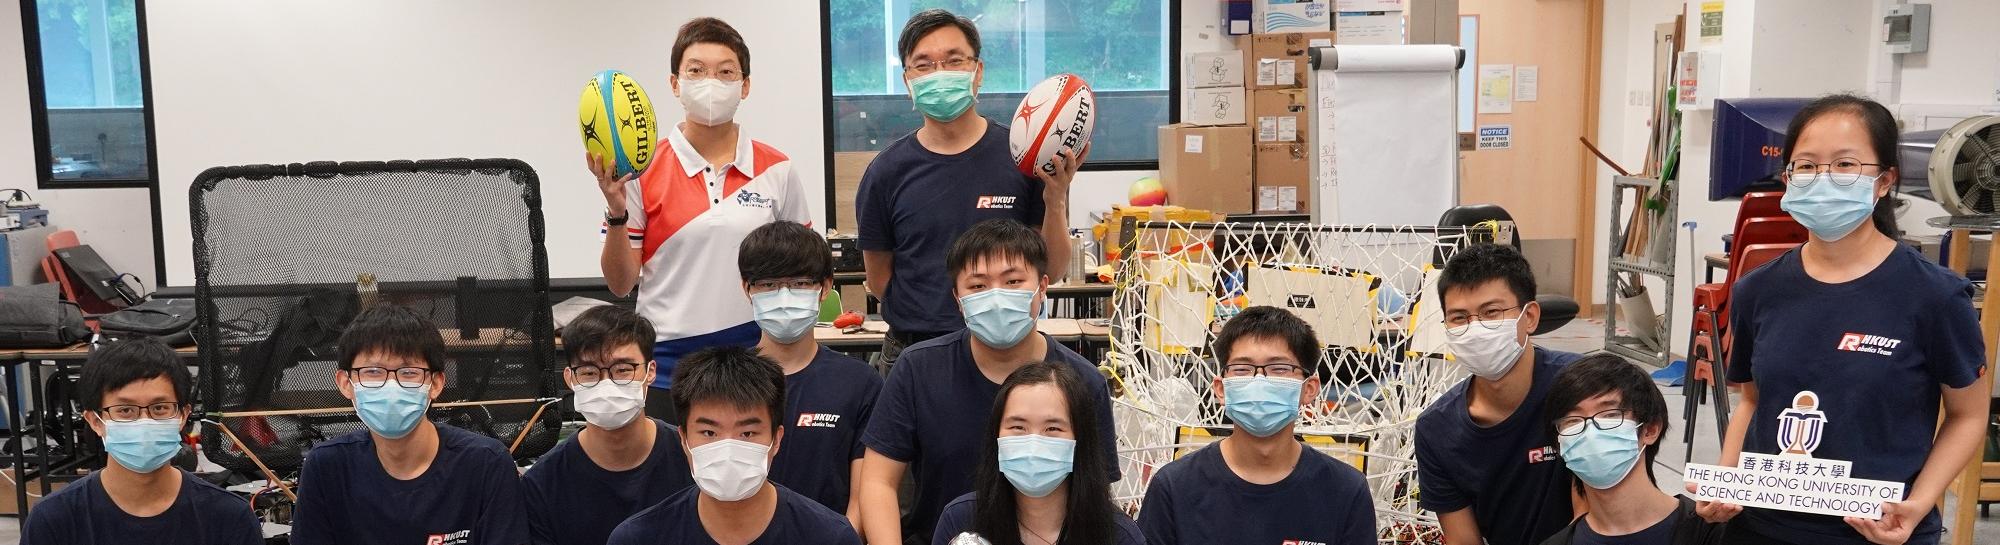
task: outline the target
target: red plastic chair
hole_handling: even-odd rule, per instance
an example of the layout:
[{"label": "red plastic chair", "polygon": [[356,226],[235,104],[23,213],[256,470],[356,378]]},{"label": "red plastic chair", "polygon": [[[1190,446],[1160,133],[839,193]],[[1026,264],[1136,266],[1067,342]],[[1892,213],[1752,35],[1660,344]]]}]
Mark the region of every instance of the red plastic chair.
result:
[{"label": "red plastic chair", "polygon": [[[55,251],[82,245],[74,230],[64,229],[50,233],[44,241],[51,253],[43,258],[41,266],[44,277],[59,284],[60,291],[64,299],[77,303],[84,315],[91,316],[115,312],[120,308],[112,303],[99,298],[91,291],[78,292],[75,287],[77,280],[73,279],[54,253]],[[89,322],[94,330],[97,322],[91,318]]]},{"label": "red plastic chair", "polygon": [[1789,217],[1787,213],[1782,210],[1781,203],[1783,192],[1756,192],[1745,194],[1739,206],[1734,229],[1740,232],[1742,224],[1746,219],[1764,217]]},{"label": "red plastic chair", "polygon": [[[1723,282],[1698,285],[1695,290],[1694,303],[1696,308],[1722,309],[1726,306],[1729,288],[1733,285],[1739,270],[1745,271],[1755,269],[1740,269],[1735,266],[1745,248],[1762,244],[1801,244],[1807,241],[1808,231],[1794,219],[1787,216],[1740,218],[1734,237],[1734,243],[1730,253],[1731,265]],[[1695,326],[1695,331],[1704,331],[1698,322]]]},{"label": "red plastic chair", "polygon": [[[1715,400],[1713,404],[1720,432],[1729,421],[1726,382],[1727,345],[1732,336],[1727,327],[1729,315],[1725,296],[1718,307],[1696,307],[1693,317],[1697,330],[1691,337],[1688,353],[1688,376],[1683,383],[1685,397],[1684,412],[1688,420],[1684,430],[1684,440],[1692,444],[1699,406],[1712,391]],[[1724,288],[1724,294],[1743,275],[1764,266],[1802,243],[1768,243],[1738,246],[1728,272],[1729,287]]]}]

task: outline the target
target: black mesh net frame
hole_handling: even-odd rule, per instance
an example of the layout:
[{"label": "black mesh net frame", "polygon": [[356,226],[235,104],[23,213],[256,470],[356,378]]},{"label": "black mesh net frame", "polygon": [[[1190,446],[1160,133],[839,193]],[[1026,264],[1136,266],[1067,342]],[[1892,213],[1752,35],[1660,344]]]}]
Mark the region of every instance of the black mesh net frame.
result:
[{"label": "black mesh net frame", "polygon": [[[537,175],[525,162],[511,159],[449,159],[414,161],[314,163],[209,168],[198,176],[190,189],[198,316],[194,333],[200,349],[196,401],[203,413],[351,407],[336,387],[337,337],[366,301],[405,305],[436,322],[447,345],[446,386],[436,402],[546,398],[562,385],[551,313],[545,233]],[[353,412],[334,414],[219,418],[260,459],[281,475],[296,471],[312,444],[365,428]],[[430,419],[512,443],[537,410],[536,402],[432,409]],[[257,467],[223,434],[205,427],[200,441],[208,458],[233,471],[256,475]],[[555,445],[560,425],[553,419],[545,419],[527,434],[514,454],[519,460],[537,456]],[[363,274],[374,277],[373,294],[359,282]]]}]

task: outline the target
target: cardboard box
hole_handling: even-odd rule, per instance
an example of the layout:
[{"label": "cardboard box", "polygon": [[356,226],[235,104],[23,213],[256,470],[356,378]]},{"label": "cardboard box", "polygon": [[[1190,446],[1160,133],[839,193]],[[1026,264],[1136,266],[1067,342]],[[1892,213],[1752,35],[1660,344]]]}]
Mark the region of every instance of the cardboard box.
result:
[{"label": "cardboard box", "polygon": [[1336,32],[1341,38],[1343,44],[1354,45],[1400,45],[1405,44],[1403,11],[1371,11],[1369,12],[1339,12],[1336,17]]},{"label": "cardboard box", "polygon": [[[11,481],[17,478],[15,468],[0,468],[0,473],[4,473],[7,481],[0,481],[0,491],[4,491],[4,499],[0,499],[0,515],[13,516],[18,516],[22,511],[15,495],[15,491]],[[59,476],[54,480],[50,480],[50,493],[52,494],[76,478],[72,476],[68,478]],[[41,478],[27,480],[28,489],[31,494],[41,494]],[[32,510],[43,498],[32,495],[26,499],[28,508]]]},{"label": "cardboard box", "polygon": [[1195,53],[1188,54],[1184,65],[1185,83],[1186,88],[1241,88],[1244,83],[1244,57],[1240,52],[1232,50],[1223,52]]},{"label": "cardboard box", "polygon": [[1252,37],[1251,47],[1245,50],[1246,88],[1254,90],[1263,89],[1303,88],[1309,80],[1310,65],[1307,53],[1309,47],[1329,47],[1335,44],[1335,33],[1330,31],[1277,34],[1261,34]]},{"label": "cardboard box", "polygon": [[1246,126],[1218,126],[1204,127],[1178,124],[1159,127],[1159,177],[1169,205],[1218,213],[1243,213],[1252,211],[1252,130]]},{"label": "cardboard box", "polygon": [[1254,185],[1256,193],[1255,211],[1259,213],[1306,213],[1310,211],[1312,169],[1311,147],[1303,143],[1265,143],[1256,145]]},{"label": "cardboard box", "polygon": [[1406,2],[1402,0],[1335,0],[1335,11],[1339,12],[1388,11],[1400,11],[1406,9]]},{"label": "cardboard box", "polygon": [[1187,124],[1201,126],[1230,125],[1242,125],[1246,121],[1248,106],[1244,89],[1238,88],[1200,88],[1186,90],[1185,102],[1182,109],[1181,120]]},{"label": "cardboard box", "polygon": [[1311,142],[1310,121],[1312,117],[1305,89],[1252,90],[1251,107],[1253,118],[1249,125],[1254,129],[1257,144],[1272,143]]},{"label": "cardboard box", "polygon": [[1253,0],[1254,19],[1253,26],[1254,32],[1259,34],[1271,33],[1326,31],[1330,30],[1334,11],[1329,0]]}]

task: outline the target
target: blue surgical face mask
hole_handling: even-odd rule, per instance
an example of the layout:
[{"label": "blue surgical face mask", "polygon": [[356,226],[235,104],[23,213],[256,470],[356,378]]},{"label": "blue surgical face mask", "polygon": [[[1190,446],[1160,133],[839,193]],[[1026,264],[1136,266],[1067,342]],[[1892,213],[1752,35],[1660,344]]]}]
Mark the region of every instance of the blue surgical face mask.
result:
[{"label": "blue surgical face mask", "polygon": [[973,83],[974,73],[970,71],[938,70],[930,74],[913,79],[909,83],[917,109],[927,117],[942,122],[954,121],[969,110],[974,101]]},{"label": "blue surgical face mask", "polygon": [[1298,418],[1303,381],[1298,379],[1263,376],[1229,377],[1223,379],[1225,406],[1225,413],[1238,427],[1256,437],[1269,437],[1281,431]]},{"label": "blue surgical face mask", "polygon": [[997,439],[998,462],[1000,471],[1013,486],[1024,495],[1037,498],[1045,497],[1061,485],[1072,471],[1076,441],[1072,439],[1055,438],[1038,435],[1005,436]]},{"label": "blue surgical face mask", "polygon": [[1820,239],[1829,242],[1838,241],[1855,231],[1872,213],[1875,207],[1875,183],[1877,177],[1858,174],[1822,173],[1815,175],[1801,173],[1792,177],[1781,200],[1781,208]]},{"label": "blue surgical face mask", "polygon": [[368,387],[353,383],[354,402],[361,419],[369,429],[385,438],[398,439],[411,433],[423,418],[429,402],[429,385],[412,388],[403,386],[393,378],[379,387]]},{"label": "blue surgical face mask", "polygon": [[1595,489],[1607,489],[1621,482],[1634,468],[1641,457],[1642,446],[1639,440],[1639,423],[1629,422],[1611,430],[1602,430],[1587,422],[1578,423],[1584,427],[1580,434],[1559,436],[1560,451],[1568,468],[1587,485]]},{"label": "blue surgical face mask", "polygon": [[1019,345],[1035,328],[1035,317],[1032,308],[1037,291],[1001,288],[994,288],[960,297],[960,304],[969,329],[980,342],[992,348],[1005,349]]},{"label": "blue surgical face mask", "polygon": [[103,421],[105,429],[104,447],[116,463],[136,473],[148,473],[165,466],[178,452],[183,439],[180,432],[184,422],[179,419],[159,420],[142,419],[130,422]]},{"label": "blue surgical face mask", "polygon": [[790,344],[797,341],[811,331],[819,314],[819,290],[795,290],[791,288],[781,288],[775,290],[751,294],[750,298],[753,309],[753,316],[761,329],[779,343]]}]

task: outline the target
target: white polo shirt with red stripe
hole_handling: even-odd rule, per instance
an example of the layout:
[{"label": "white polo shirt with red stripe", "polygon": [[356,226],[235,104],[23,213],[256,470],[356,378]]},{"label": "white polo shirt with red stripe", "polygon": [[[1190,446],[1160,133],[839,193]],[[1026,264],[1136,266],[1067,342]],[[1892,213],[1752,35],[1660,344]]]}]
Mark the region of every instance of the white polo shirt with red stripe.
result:
[{"label": "white polo shirt with red stripe", "polygon": [[743,293],[737,265],[738,246],[750,231],[777,219],[811,225],[805,194],[796,165],[774,148],[740,134],[734,164],[710,165],[676,127],[669,132],[659,148],[673,151],[659,156],[645,172],[626,185],[629,219],[626,226],[632,247],[639,250],[641,267],[637,293],[637,311],[655,325],[658,344],[654,353],[660,375],[656,387],[669,387],[671,371],[679,356],[712,345],[755,343],[759,335],[747,297]]}]

